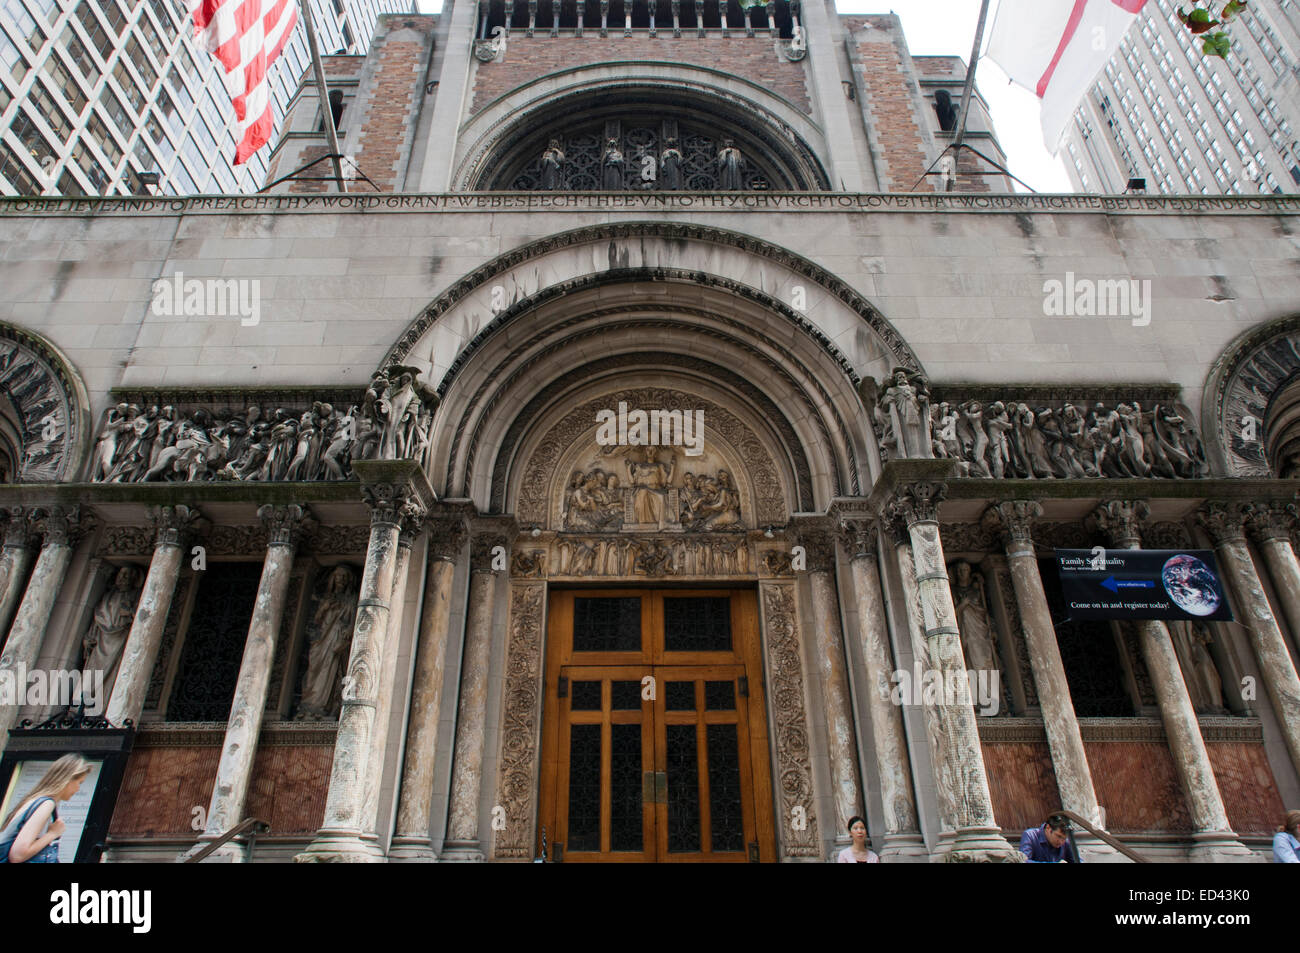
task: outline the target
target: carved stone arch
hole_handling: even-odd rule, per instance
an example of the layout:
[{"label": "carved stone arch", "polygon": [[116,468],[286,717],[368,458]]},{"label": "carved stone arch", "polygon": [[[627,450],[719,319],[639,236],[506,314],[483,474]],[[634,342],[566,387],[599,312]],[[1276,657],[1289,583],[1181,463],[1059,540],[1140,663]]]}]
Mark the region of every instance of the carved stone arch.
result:
[{"label": "carved stone arch", "polygon": [[90,421],[89,398],[82,379],[62,350],[45,338],[21,328],[0,321],[0,461],[5,467],[0,482],[36,483],[72,481],[80,475],[87,453]]},{"label": "carved stone arch", "polygon": [[816,148],[825,140],[821,129],[801,110],[783,98],[751,81],[715,70],[676,62],[649,63],[637,61],[586,65],[560,70],[522,85],[485,106],[469,121],[459,140],[463,143],[453,180],[458,191],[508,188],[529,149],[539,156],[551,137],[577,116],[599,121],[659,113],[718,131],[718,138],[734,138],[744,154],[751,155],[778,172],[772,190],[826,190],[832,185]]},{"label": "carved stone arch", "polygon": [[1211,368],[1203,395],[1202,418],[1208,459],[1220,474],[1236,477],[1300,476],[1300,363],[1300,316],[1292,316],[1257,326],[1236,338]]}]

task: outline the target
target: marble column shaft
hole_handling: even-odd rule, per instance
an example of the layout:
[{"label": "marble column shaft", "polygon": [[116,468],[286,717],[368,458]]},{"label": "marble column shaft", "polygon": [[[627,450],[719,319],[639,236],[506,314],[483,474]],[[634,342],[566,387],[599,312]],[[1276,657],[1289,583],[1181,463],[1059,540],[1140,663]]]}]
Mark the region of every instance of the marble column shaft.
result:
[{"label": "marble column shaft", "polygon": [[431,842],[431,812],[437,739],[451,611],[451,601],[456,559],[464,541],[463,524],[458,520],[437,520],[431,534],[424,598],[419,631],[397,818],[389,858],[407,860],[435,860]]},{"label": "marble column shaft", "polygon": [[7,509],[8,519],[4,528],[4,539],[3,548],[0,552],[0,648],[4,645],[8,631],[23,592],[28,572],[35,558],[29,514],[23,507],[12,507]]},{"label": "marble column shaft", "polygon": [[494,604],[496,596],[496,574],[491,572],[482,552],[483,540],[476,540],[480,552],[472,561],[464,654],[462,664],[448,827],[444,848],[444,860],[451,848],[469,860],[480,856],[478,803],[481,793],[484,750],[488,668]]},{"label": "marble column shaft", "polygon": [[1300,566],[1291,539],[1290,531],[1294,522],[1296,507],[1292,504],[1273,503],[1253,506],[1247,525],[1265,558],[1269,573],[1278,591],[1278,598],[1293,640],[1300,644]]},{"label": "marble column shaft", "polygon": [[[907,626],[915,664],[925,668],[933,668],[923,629],[919,587],[916,578],[916,566],[905,521],[894,521],[895,550],[904,602],[902,615]],[[926,738],[935,778],[940,826],[944,831],[954,831],[956,812],[953,792],[949,786],[941,782],[940,773],[944,750],[943,737],[947,729],[942,706],[922,706]]]},{"label": "marble column shaft", "polygon": [[[1195,831],[1199,833],[1231,832],[1225,809],[1168,629],[1162,620],[1145,620],[1137,623],[1141,648],[1152,682],[1174,762],[1182,783]],[[1140,524],[1147,517],[1148,507],[1140,501],[1109,501],[1093,512],[1096,522],[1115,548],[1141,549]]]},{"label": "marble column shaft", "polygon": [[1039,503],[1028,501],[1010,501],[993,505],[986,513],[985,523],[1002,534],[1008,560],[1008,564],[1035,683],[1062,806],[1099,826],[1101,821],[1097,798],[1048,603],[1042,583],[1032,537],[1032,521],[1042,513]]},{"label": "marble column shaft", "polygon": [[1003,838],[995,817],[974,711],[952,595],[939,532],[938,510],[947,488],[942,482],[920,481],[903,486],[893,505],[910,533],[929,659],[943,685],[955,688],[955,698],[945,698],[944,713],[945,730],[941,733],[942,759],[936,766],[939,783],[952,786],[956,835],[951,852],[944,858],[950,861],[1023,861],[1023,856]]},{"label": "marble column shaft", "polygon": [[877,526],[870,520],[845,520],[843,526],[850,553],[865,674],[864,691],[868,704],[875,755],[876,780],[879,785],[885,819],[884,854],[889,852],[892,841],[904,839],[914,842],[919,840],[919,827],[901,707],[894,704],[891,677],[894,671],[876,551]]},{"label": "marble column shaft", "polygon": [[834,574],[835,556],[834,538],[825,532],[800,539],[807,550],[813,623],[827,731],[827,748],[833,795],[838,815],[836,819],[836,842],[846,844],[851,841],[846,829],[849,818],[863,813],[854,728],[842,631]]},{"label": "marble column shaft", "polygon": [[379,829],[379,796],[386,758],[389,732],[393,710],[399,703],[394,696],[401,631],[403,625],[411,555],[416,527],[413,526],[399,535],[399,544],[393,575],[393,585],[389,600],[390,612],[385,636],[377,649],[380,659],[380,675],[374,724],[366,769],[362,807],[363,829],[368,836],[376,836]]},{"label": "marble column shaft", "polygon": [[[1286,576],[1286,559],[1280,548],[1291,553],[1291,563],[1294,568],[1294,554],[1291,550],[1286,526],[1277,513],[1260,506],[1211,502],[1200,511],[1198,519],[1214,541],[1217,556],[1237,601],[1240,622],[1248,631],[1264,683],[1270,697],[1294,766],[1300,769],[1300,677],[1258,576],[1245,537],[1245,520],[1249,517],[1252,531],[1272,543],[1279,569],[1275,576]],[[1287,593],[1282,582],[1282,600],[1285,605],[1293,593]]]},{"label": "marble column shaft", "polygon": [[44,541],[17,611],[0,659],[0,673],[8,673],[20,695],[14,705],[0,705],[0,749],[7,744],[9,730],[15,727],[26,687],[26,674],[37,660],[55,602],[63,583],[76,545],[93,524],[93,517],[76,507],[68,508],[54,506],[36,510],[37,528],[43,533]]},{"label": "marble column shaft", "polygon": [[208,811],[206,828],[200,841],[215,839],[242,821],[246,798],[270,687],[270,678],[296,549],[302,533],[308,528],[303,507],[297,505],[275,506],[267,504],[259,508],[258,515],[268,531],[268,546],[248,632]]},{"label": "marble column shaft", "polygon": [[151,510],[150,517],[156,528],[155,548],[137,606],[105,716],[112,725],[121,726],[128,720],[138,723],[161,644],[163,633],[182,565],[187,535],[202,522],[197,509],[180,505]]}]

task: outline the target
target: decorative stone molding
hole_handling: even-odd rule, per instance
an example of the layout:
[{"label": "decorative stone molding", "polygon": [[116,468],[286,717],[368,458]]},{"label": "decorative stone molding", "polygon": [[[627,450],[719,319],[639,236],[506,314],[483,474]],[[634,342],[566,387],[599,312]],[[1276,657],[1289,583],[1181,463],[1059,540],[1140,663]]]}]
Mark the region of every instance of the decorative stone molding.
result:
[{"label": "decorative stone molding", "polygon": [[862,516],[843,516],[839,524],[839,538],[852,559],[863,558],[874,559],[878,558],[877,542],[880,530],[879,523],[875,518]]},{"label": "decorative stone molding", "polygon": [[797,518],[792,524],[791,530],[797,535],[798,544],[804,548],[806,556],[806,569],[811,572],[834,572],[836,560],[836,541],[831,524],[822,518]]},{"label": "decorative stone molding", "polygon": [[97,556],[117,557],[124,556],[146,556],[150,554],[155,544],[156,533],[149,528],[134,526],[107,526],[101,535],[99,547],[96,552]]},{"label": "decorative stone molding", "polygon": [[1216,546],[1237,541],[1244,542],[1246,537],[1246,520],[1251,515],[1252,507],[1250,503],[1231,501],[1208,501],[1196,514],[1197,523],[1208,533]]},{"label": "decorative stone molding", "polygon": [[318,526],[311,540],[311,552],[322,555],[359,555],[365,553],[370,535],[370,527],[366,524],[325,524]]},{"label": "decorative stone molding", "polygon": [[770,576],[779,577],[793,576],[792,555],[788,549],[768,549],[763,555],[759,564],[763,572]]},{"label": "decorative stone molding", "polygon": [[431,516],[427,525],[430,532],[429,539],[430,559],[455,563],[463,548],[468,532],[464,518],[460,516]]},{"label": "decorative stone molding", "polygon": [[[1144,540],[1149,548],[1164,549],[1171,549],[1188,548],[1193,546],[1193,540],[1185,525],[1181,522],[1162,521],[1157,523],[1152,523],[1146,526],[1143,531]],[[1079,545],[1079,547],[1060,547],[1063,548],[1087,548]]]},{"label": "decorative stone molding", "polygon": [[8,324],[0,323],[0,394],[7,398],[17,419],[12,422],[21,445],[13,447],[16,472],[0,476],[4,482],[19,483],[65,482],[74,479],[81,467],[87,440],[89,399],[83,383],[61,351],[42,337]]},{"label": "decorative stone molding", "polygon": [[1297,504],[1278,501],[1251,504],[1247,514],[1247,528],[1253,539],[1261,542],[1275,539],[1290,542],[1292,533],[1297,523]]},{"label": "decorative stone molding", "polygon": [[423,520],[427,508],[416,491],[409,483],[368,482],[363,484],[361,493],[363,501],[370,508],[372,523],[386,523],[396,525],[404,529],[413,521]]},{"label": "decorative stone molding", "polygon": [[639,578],[658,578],[678,576],[743,576],[751,574],[754,564],[751,545],[745,538],[722,534],[631,536],[581,536],[561,534],[554,537],[546,564],[550,578],[585,578],[593,576]]},{"label": "decorative stone molding", "polygon": [[35,544],[33,523],[31,510],[20,506],[0,508],[4,520],[3,529],[3,547],[8,548],[32,548]]},{"label": "decorative stone molding", "polygon": [[[776,744],[779,804],[777,808],[783,851],[786,857],[819,857],[820,852],[806,715],[799,632],[793,587],[790,583],[772,582],[759,585],[770,687],[771,720]],[[796,807],[801,809],[806,819],[805,830],[795,829]]]},{"label": "decorative stone molding", "polygon": [[540,578],[545,574],[546,551],[542,550],[527,550],[519,549],[514,552],[511,564],[511,576],[522,578]]},{"label": "decorative stone molding", "polygon": [[497,858],[530,859],[534,854],[534,819],[537,808],[536,802],[539,730],[542,702],[542,633],[545,604],[545,584],[516,582],[511,587],[504,696],[505,708],[502,724],[501,757],[498,779],[498,804],[505,808],[506,822],[504,829],[496,832],[494,853]]},{"label": "decorative stone molding", "polygon": [[210,554],[225,556],[257,556],[265,553],[269,540],[266,528],[261,525],[218,525],[211,526],[203,538],[203,545]]},{"label": "decorative stone molding", "polygon": [[[1213,365],[1204,393],[1202,413],[1207,426],[1213,430],[1207,435],[1216,456],[1221,458],[1229,477],[1286,477],[1295,466],[1285,459],[1269,460],[1268,423],[1274,399],[1300,371],[1300,317],[1290,317],[1251,329],[1237,338]],[[1289,457],[1295,449],[1276,447]]]},{"label": "decorative stone molding", "polygon": [[474,533],[471,537],[471,548],[470,567],[472,572],[488,572],[492,571],[493,550],[499,547],[506,551],[509,550],[510,541],[506,533],[497,531]]},{"label": "decorative stone molding", "polygon": [[1101,503],[1092,513],[1089,519],[1108,540],[1113,548],[1140,548],[1142,540],[1142,527],[1149,515],[1149,505],[1143,501],[1132,501],[1112,500]]}]

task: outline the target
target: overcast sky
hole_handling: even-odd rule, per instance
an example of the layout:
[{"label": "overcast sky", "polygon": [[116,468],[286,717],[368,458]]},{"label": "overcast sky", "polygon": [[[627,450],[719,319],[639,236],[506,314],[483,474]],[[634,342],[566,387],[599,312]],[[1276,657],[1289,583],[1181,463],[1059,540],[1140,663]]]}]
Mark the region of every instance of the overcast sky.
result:
[{"label": "overcast sky", "polygon": [[[1006,75],[991,61],[983,60],[979,67],[977,85],[990,107],[1001,144],[1008,155],[1010,170],[1039,192],[1072,192],[1062,163],[1050,155],[1043,145],[1037,102],[1030,93],[1009,84]],[[901,17],[910,51],[915,55],[958,55],[965,61],[970,57],[981,0],[836,0],[839,13],[886,13],[892,10]],[[423,12],[435,12],[441,8],[442,0],[416,0]],[[989,20],[990,29],[996,17],[997,2],[993,2]]]}]

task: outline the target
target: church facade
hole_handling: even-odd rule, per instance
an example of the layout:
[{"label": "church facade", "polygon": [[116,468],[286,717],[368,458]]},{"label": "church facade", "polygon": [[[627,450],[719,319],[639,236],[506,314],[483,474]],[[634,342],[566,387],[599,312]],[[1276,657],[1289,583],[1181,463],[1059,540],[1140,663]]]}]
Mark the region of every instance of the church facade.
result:
[{"label": "church facade", "polygon": [[[0,672],[102,672],[104,720],[136,728],[104,843],[107,861],[175,860],[255,817],[270,830],[211,855],[234,861],[827,861],[848,844],[847,821],[861,815],[883,861],[1016,861],[1019,832],[1063,808],[1154,860],[1257,861],[1300,790],[1300,577],[1294,519],[1300,445],[1300,289],[1296,198],[1013,195],[982,103],[972,104],[972,153],[942,164],[965,68],[956,58],[912,57],[894,16],[841,16],[827,5],[458,1],[438,16],[385,15],[366,57],[326,57],[350,191],[334,192],[324,161],[256,196],[0,200],[0,449],[4,542],[0,560]],[[1233,620],[1079,619],[1059,581],[1056,551],[1212,551]],[[326,155],[312,86],[303,85],[271,162],[275,180]],[[16,741],[55,706],[5,704],[0,724]],[[1119,858],[1101,838],[1079,836],[1091,860]]]}]

